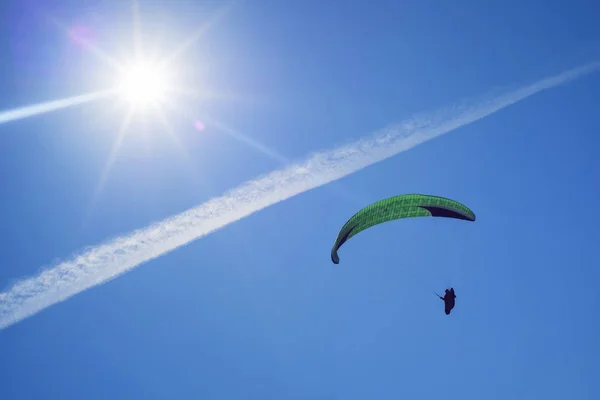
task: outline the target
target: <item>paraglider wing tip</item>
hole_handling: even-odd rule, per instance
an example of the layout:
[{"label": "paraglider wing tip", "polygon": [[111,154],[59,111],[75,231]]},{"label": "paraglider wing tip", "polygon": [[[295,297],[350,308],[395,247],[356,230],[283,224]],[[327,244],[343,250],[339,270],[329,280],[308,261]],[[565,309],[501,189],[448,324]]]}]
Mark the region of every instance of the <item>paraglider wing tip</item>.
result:
[{"label": "paraglider wing tip", "polygon": [[339,264],[339,257],[337,253],[339,248],[347,241],[351,234],[356,228],[358,225],[358,223],[347,230],[343,236],[339,237],[331,251],[331,258],[334,264]]},{"label": "paraglider wing tip", "polygon": [[338,252],[334,250],[331,254],[331,259],[334,264],[339,264],[340,259],[337,253]]}]

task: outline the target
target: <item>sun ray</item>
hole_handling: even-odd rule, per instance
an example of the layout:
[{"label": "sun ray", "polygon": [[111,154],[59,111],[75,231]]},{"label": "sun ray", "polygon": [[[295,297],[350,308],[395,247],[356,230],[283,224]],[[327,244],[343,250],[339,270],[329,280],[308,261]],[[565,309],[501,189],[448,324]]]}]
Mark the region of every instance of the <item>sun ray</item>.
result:
[{"label": "sun ray", "polygon": [[[290,161],[287,158],[263,143],[250,137],[250,136],[228,126],[216,119],[209,116],[204,112],[203,119],[210,123],[210,124],[229,136],[237,140],[258,151],[264,155],[276,161],[281,164],[286,164]],[[178,108],[169,103],[163,104],[184,117],[189,120],[194,120],[198,117],[193,117],[191,112],[188,107],[182,106],[182,105]]]},{"label": "sun ray", "polygon": [[290,160],[275,150],[250,136],[228,126],[224,123],[205,114],[204,119],[211,125],[216,127],[229,136],[241,142],[242,142],[258,151],[283,165],[288,164]]},{"label": "sun ray", "polygon": [[133,109],[131,106],[122,120],[116,137],[112,145],[107,159],[95,188],[91,199],[88,205],[81,224],[82,229],[86,226],[92,212],[98,201],[98,198],[103,190],[113,165],[119,152],[120,148],[133,115]]},{"label": "sun ray", "polygon": [[133,108],[131,107],[125,115],[122,121],[117,135],[113,144],[107,161],[104,167],[102,172],[98,183],[94,191],[94,196],[92,201],[95,203],[96,199],[102,191],[105,185],[113,165],[119,152],[121,146],[126,133],[131,121],[133,114]]},{"label": "sun ray", "polygon": [[111,56],[100,48],[92,43],[84,37],[79,36],[74,34],[66,25],[62,23],[54,17],[46,13],[45,12],[45,17],[54,25],[64,32],[74,41],[82,46],[105,64],[114,69],[119,69],[120,65],[117,59]]},{"label": "sun ray", "polygon": [[180,154],[184,156],[188,165],[193,167],[193,163],[189,153],[185,148],[182,143],[180,139],[173,129],[163,109],[155,105],[154,108],[158,117],[169,136],[177,148]]},{"label": "sun ray", "polygon": [[232,1],[222,7],[205,23],[200,27],[183,43],[177,48],[168,56],[162,61],[162,66],[167,67],[188,48],[197,42],[216,22],[224,17],[231,9],[234,5],[234,1]]},{"label": "sun ray", "polygon": [[181,86],[177,85],[168,85],[168,91],[174,94],[185,96],[192,99],[213,100],[233,101],[238,102],[246,102],[250,101],[247,97],[235,94],[227,94],[223,92],[219,91],[220,92],[204,89],[204,87],[201,91],[190,87]]},{"label": "sun ray", "polygon": [[132,0],[133,16],[133,25],[134,45],[134,49],[135,57],[139,59],[142,57],[143,51],[142,32],[140,14],[139,4],[137,0]]}]

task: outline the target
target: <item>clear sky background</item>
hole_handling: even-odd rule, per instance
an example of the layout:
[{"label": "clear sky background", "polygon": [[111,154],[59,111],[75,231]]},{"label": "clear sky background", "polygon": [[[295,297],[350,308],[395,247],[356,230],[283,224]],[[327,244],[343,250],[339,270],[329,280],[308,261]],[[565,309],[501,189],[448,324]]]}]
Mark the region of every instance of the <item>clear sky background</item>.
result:
[{"label": "clear sky background", "polygon": [[[269,207],[98,287],[92,288],[0,332],[0,399],[464,399],[600,399],[598,261],[599,189],[600,73],[546,92],[333,183]],[[135,116],[103,182],[102,178],[127,107],[108,99],[0,125],[0,284],[4,292],[18,278],[30,276],[75,252],[191,208],[242,183],[316,151],[336,147],[406,118],[495,90],[514,88],[600,58],[600,4],[596,1],[332,1],[246,1],[238,4],[177,58],[177,80],[203,94],[199,99],[173,98],[174,108],[164,109],[173,131],[167,134],[156,113]],[[129,1],[4,1],[0,7],[0,110],[101,90],[112,80],[111,71],[100,59],[72,40],[65,30],[78,26],[95,45],[121,61],[132,56],[132,9]],[[476,223],[425,218],[382,224],[351,239],[340,251],[341,265],[331,264],[329,253],[340,226],[361,207],[387,196],[417,192],[451,197],[468,205],[477,215]],[[209,20],[225,2],[181,0],[139,2],[144,47],[165,56]],[[454,286],[458,303],[450,316],[444,315],[442,302],[432,293]],[[241,135],[272,150],[269,154],[239,139]],[[194,129],[194,120],[204,121],[205,130]],[[237,138],[218,127],[235,129]]]}]

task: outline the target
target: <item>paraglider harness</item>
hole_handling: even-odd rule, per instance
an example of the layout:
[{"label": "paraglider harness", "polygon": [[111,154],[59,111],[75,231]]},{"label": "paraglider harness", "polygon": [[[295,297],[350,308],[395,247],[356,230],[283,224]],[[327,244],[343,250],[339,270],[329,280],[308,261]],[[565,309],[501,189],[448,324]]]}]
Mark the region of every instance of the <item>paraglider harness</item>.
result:
[{"label": "paraglider harness", "polygon": [[435,293],[440,299],[444,301],[445,305],[445,315],[449,315],[452,309],[454,308],[455,304],[455,300],[456,296],[453,288],[449,288],[451,289],[445,289],[445,293],[444,297],[440,296],[439,294]]}]

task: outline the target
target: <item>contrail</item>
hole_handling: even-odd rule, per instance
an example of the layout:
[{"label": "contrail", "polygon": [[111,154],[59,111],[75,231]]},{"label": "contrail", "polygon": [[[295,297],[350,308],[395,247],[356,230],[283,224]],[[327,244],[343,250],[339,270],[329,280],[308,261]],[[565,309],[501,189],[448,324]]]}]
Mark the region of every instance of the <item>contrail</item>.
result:
[{"label": "contrail", "polygon": [[85,250],[68,261],[62,262],[34,277],[20,281],[6,292],[0,294],[0,329],[3,329],[71,296],[116,277],[147,261],[151,260],[271,205],[341,178],[448,132],[476,121],[539,92],[581,77],[600,68],[600,61],[567,71],[486,101],[469,106],[459,106],[428,116],[417,117],[374,133],[371,137],[329,151],[315,153],[303,162],[291,165],[246,183],[226,193],[194,208],[129,234]]},{"label": "contrail", "polygon": [[114,93],[114,90],[107,90],[88,94],[75,96],[68,98],[50,101],[47,102],[0,112],[0,124],[37,115],[85,103],[102,98]]}]

